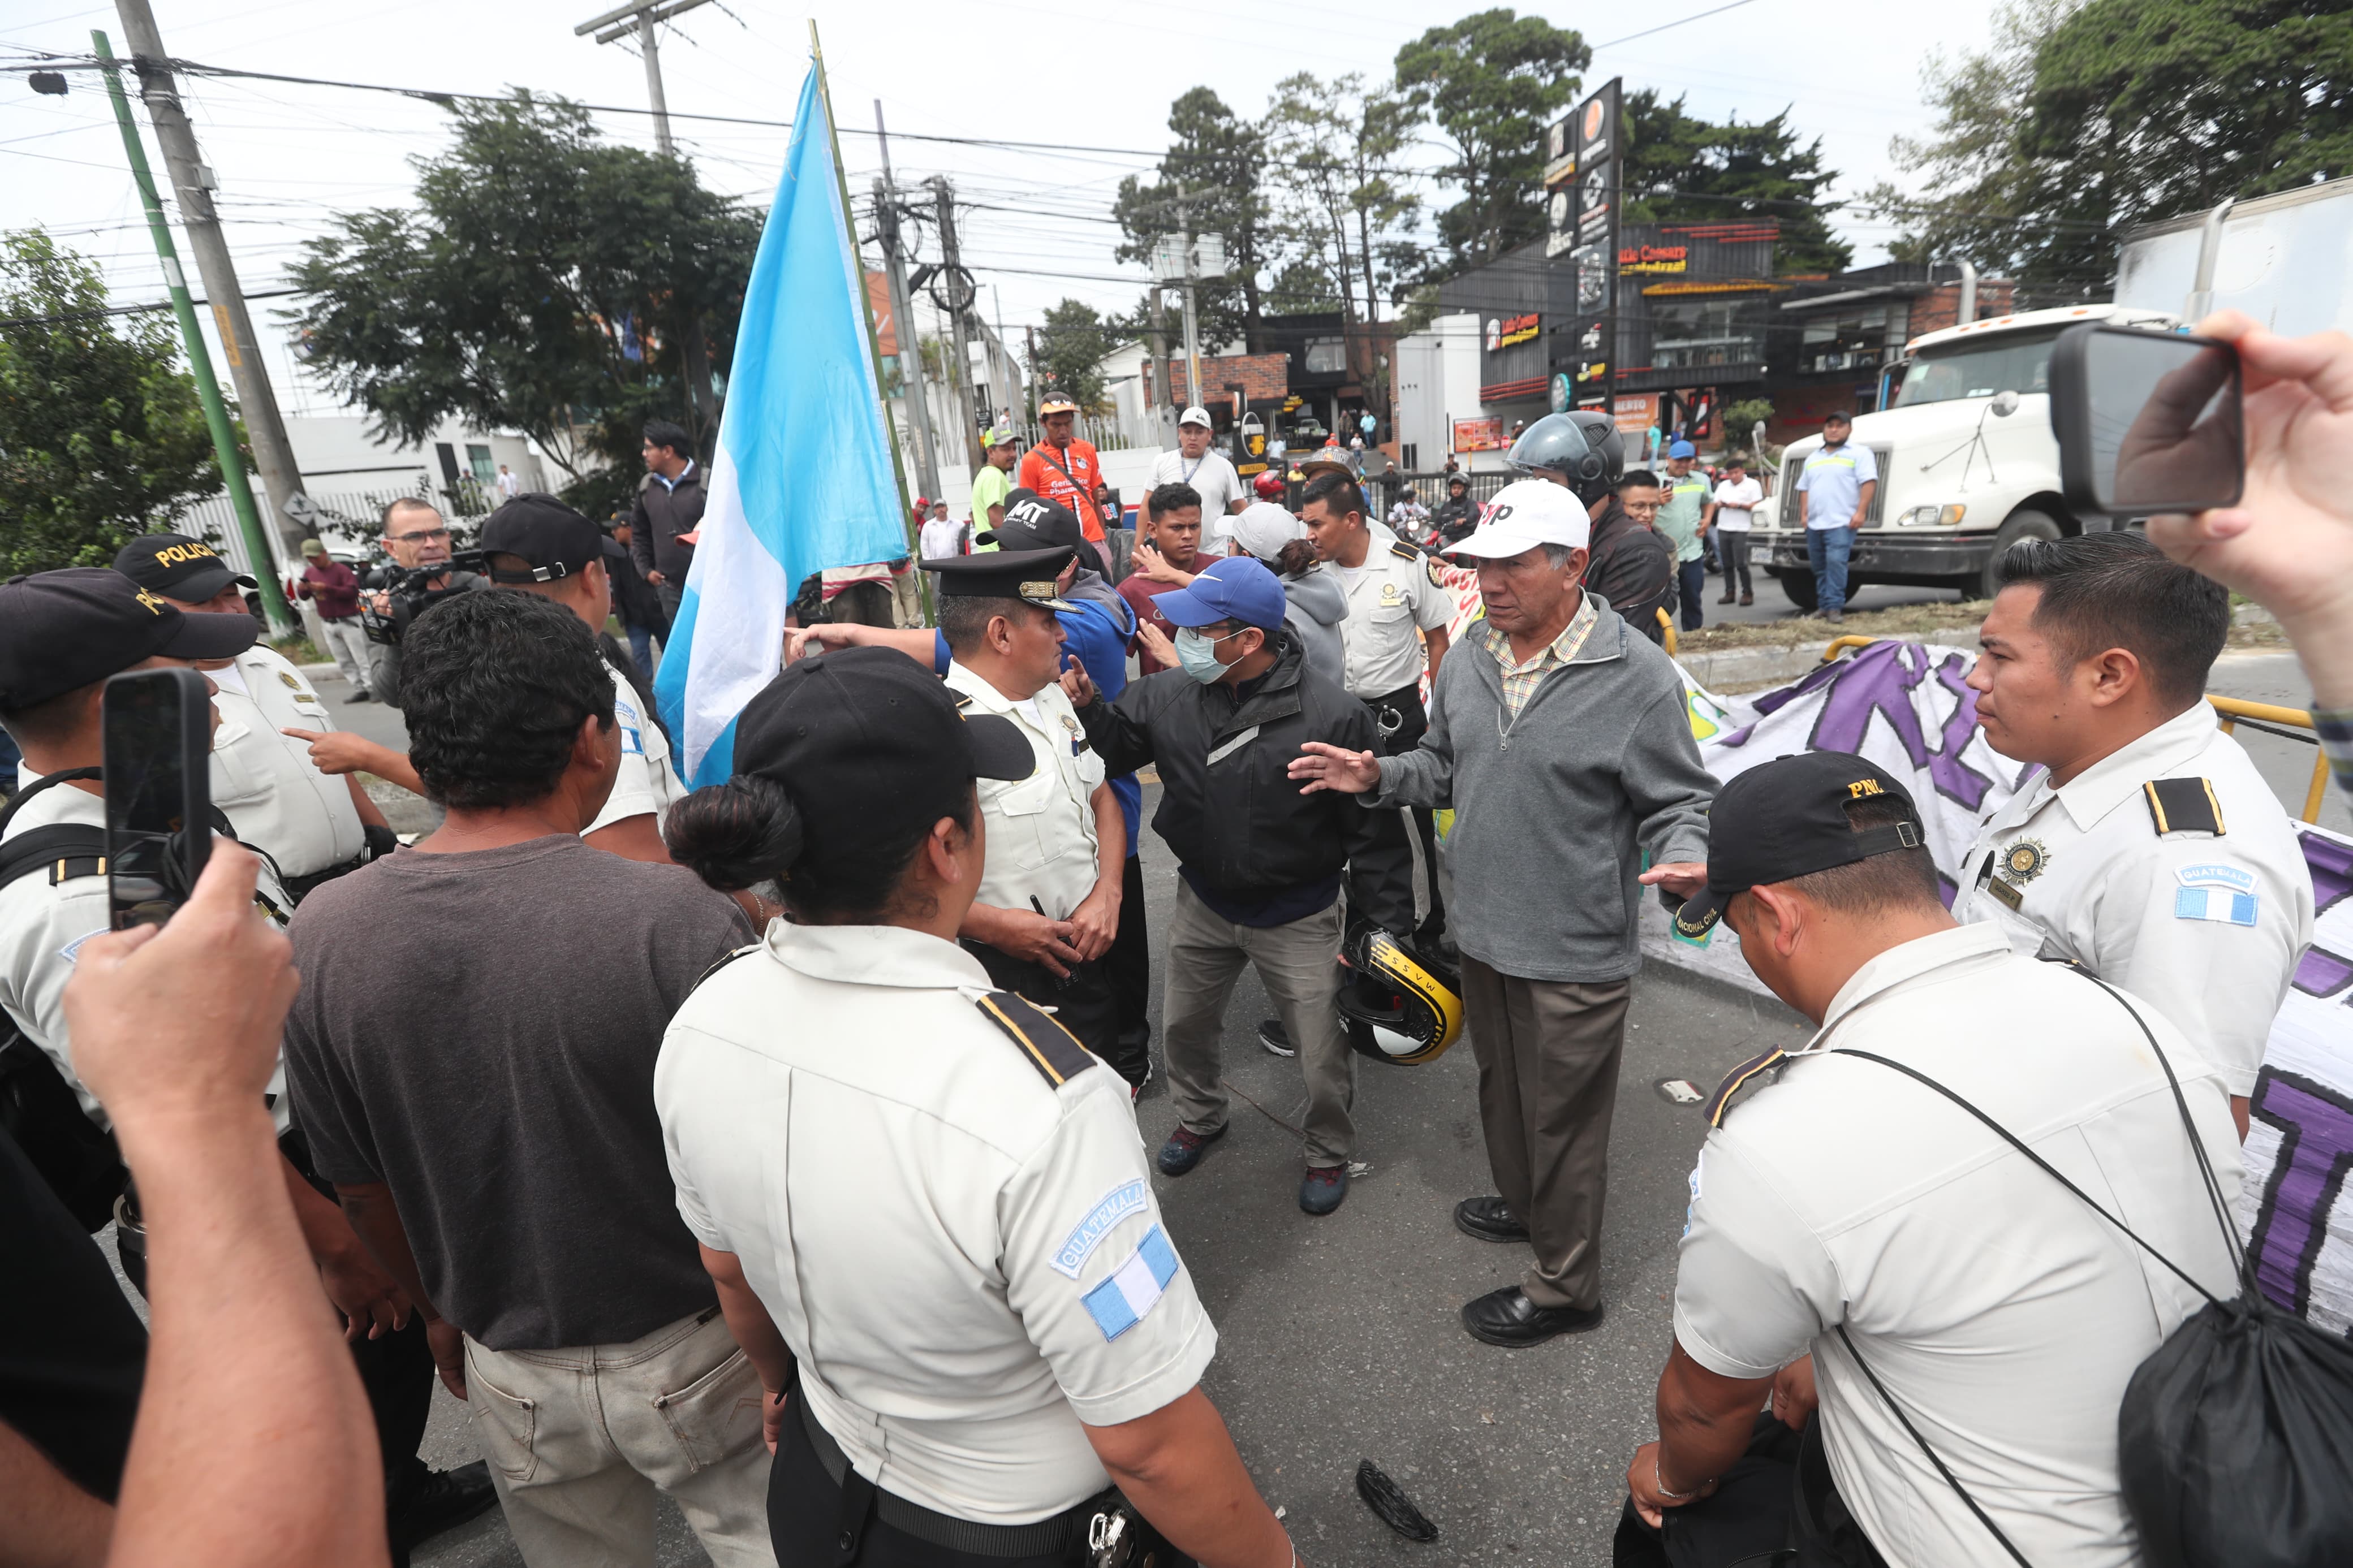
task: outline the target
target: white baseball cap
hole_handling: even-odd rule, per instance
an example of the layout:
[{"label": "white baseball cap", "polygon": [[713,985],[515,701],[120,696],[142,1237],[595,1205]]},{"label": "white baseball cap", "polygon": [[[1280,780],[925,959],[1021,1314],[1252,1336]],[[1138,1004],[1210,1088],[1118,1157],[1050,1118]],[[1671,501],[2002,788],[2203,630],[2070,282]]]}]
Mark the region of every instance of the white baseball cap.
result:
[{"label": "white baseball cap", "polygon": [[1186,408],[1178,419],[1178,426],[1198,425],[1206,427],[1213,427],[1213,421],[1206,409],[1198,406]]},{"label": "white baseball cap", "polygon": [[1248,552],[1262,561],[1271,562],[1290,541],[1304,537],[1304,527],[1294,515],[1278,503],[1261,500],[1253,502],[1228,520],[1221,532],[1235,539]]},{"label": "white baseball cap", "polygon": [[1512,557],[1546,544],[1584,549],[1589,544],[1591,523],[1586,509],[1570,489],[1546,480],[1523,479],[1504,487],[1483,509],[1475,531],[1443,552],[1491,558]]}]

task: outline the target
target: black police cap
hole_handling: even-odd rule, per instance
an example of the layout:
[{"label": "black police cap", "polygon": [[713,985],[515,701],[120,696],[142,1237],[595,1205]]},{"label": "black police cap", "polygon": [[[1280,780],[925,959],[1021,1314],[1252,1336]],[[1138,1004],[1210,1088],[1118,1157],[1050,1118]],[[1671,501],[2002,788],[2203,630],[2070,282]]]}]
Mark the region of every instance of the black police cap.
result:
[{"label": "black police cap", "polygon": [[556,498],[543,493],[523,493],[506,501],[485,521],[478,546],[486,553],[514,555],[527,563],[529,570],[492,568],[490,574],[495,582],[510,584],[547,583],[579,574],[604,554],[604,536],[596,524]]},{"label": "black police cap", "polygon": [[1060,597],[1056,586],[1060,574],[1075,557],[1075,549],[1064,546],[1046,550],[1002,551],[922,561],[923,569],[939,573],[939,592],[943,596],[1014,598],[1059,611],[1076,608]]},{"label": "black police cap", "polygon": [[737,724],[733,771],[768,779],[782,787],[802,819],[802,839],[829,860],[873,852],[962,809],[975,778],[1018,780],[1033,773],[1036,755],[1024,733],[1008,719],[965,710],[938,679],[895,649],[849,647],[808,657],[790,666],[746,705]]},{"label": "black police cap", "polygon": [[252,576],[237,573],[211,545],[192,537],[168,532],[139,536],[127,542],[114,557],[113,568],[142,587],[169,598],[189,604],[206,603],[232,587],[249,589],[259,586]]},{"label": "black police cap", "polygon": [[[1883,853],[1926,847],[1916,805],[1904,785],[1861,756],[1840,751],[1813,751],[1779,758],[1737,774],[1720,788],[1709,811],[1708,888],[1682,905],[1674,919],[1679,932],[1696,939],[1716,924],[1734,895],[1756,886],[1782,882]],[[1901,801],[1910,820],[1855,832],[1845,809],[1851,803],[1873,797]]]},{"label": "black police cap", "polygon": [[154,656],[200,660],[227,659],[253,646],[260,627],[249,614],[189,613],[115,569],[74,568],[12,578],[0,585],[0,711],[23,710],[97,682]]}]

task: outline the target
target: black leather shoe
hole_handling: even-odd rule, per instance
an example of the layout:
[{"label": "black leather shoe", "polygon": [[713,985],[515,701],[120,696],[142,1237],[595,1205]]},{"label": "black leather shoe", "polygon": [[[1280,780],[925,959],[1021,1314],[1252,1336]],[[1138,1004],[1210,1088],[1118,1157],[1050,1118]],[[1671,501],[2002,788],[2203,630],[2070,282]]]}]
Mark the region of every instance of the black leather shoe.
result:
[{"label": "black leather shoe", "polygon": [[1198,1164],[1209,1144],[1223,1137],[1227,1129],[1222,1127],[1208,1134],[1197,1133],[1180,1125],[1163,1144],[1157,1154],[1157,1166],[1162,1173],[1173,1177],[1187,1174]]},{"label": "black leather shoe", "polygon": [[349,695],[343,700],[345,706],[375,700],[369,689],[362,688]]},{"label": "black leather shoe", "polygon": [[406,1552],[434,1536],[476,1518],[497,1503],[497,1495],[484,1461],[476,1461],[447,1471],[428,1472],[416,1485],[406,1488],[387,1514],[387,1528],[396,1558],[404,1560]]},{"label": "black leather shoe", "polygon": [[1532,1303],[1520,1287],[1512,1285],[1475,1299],[1461,1308],[1461,1318],[1466,1331],[1482,1342],[1505,1348],[1525,1348],[1539,1344],[1559,1334],[1587,1331],[1599,1326],[1603,1317],[1603,1309],[1546,1308]]},{"label": "black leather shoe", "polygon": [[1502,1243],[1525,1242],[1531,1237],[1527,1226],[1513,1215],[1501,1196],[1487,1195],[1464,1199],[1454,1207],[1453,1215],[1456,1227],[1467,1235],[1484,1241]]}]

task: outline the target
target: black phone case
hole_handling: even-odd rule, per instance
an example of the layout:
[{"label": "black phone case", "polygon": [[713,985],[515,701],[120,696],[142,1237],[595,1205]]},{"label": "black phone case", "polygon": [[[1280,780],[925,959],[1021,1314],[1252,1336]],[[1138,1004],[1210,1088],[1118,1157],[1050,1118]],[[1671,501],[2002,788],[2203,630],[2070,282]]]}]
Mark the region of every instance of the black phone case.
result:
[{"label": "black phone case", "polygon": [[[132,682],[167,684],[175,689],[177,720],[175,742],[182,755],[182,830],[176,848],[186,889],[193,889],[205,867],[210,848],[212,812],[208,784],[212,737],[210,688],[206,677],[193,668],[173,668],[123,672],[109,679],[105,700],[111,704],[117,687]],[[104,761],[110,770],[116,768],[115,736],[102,721],[105,742]],[[115,861],[113,815],[110,808],[108,831],[110,868]],[[121,906],[110,894],[111,922],[119,930],[122,923]]]},{"label": "black phone case", "polygon": [[[2210,501],[2168,505],[2141,505],[2113,510],[2097,494],[2088,396],[2086,361],[2092,338],[2104,332],[2146,335],[2143,330],[2093,321],[2067,329],[2055,341],[2050,363],[2049,416],[2059,448],[2063,496],[2076,517],[2105,517],[2118,521],[2136,521],[2153,515],[2201,510],[2217,503]],[[2234,359],[2231,383],[2233,399],[2241,397],[2241,374]],[[2235,505],[2243,494],[2243,463],[2238,489],[2222,505]],[[2185,337],[2180,341],[2206,345],[2221,346],[2213,339]]]}]

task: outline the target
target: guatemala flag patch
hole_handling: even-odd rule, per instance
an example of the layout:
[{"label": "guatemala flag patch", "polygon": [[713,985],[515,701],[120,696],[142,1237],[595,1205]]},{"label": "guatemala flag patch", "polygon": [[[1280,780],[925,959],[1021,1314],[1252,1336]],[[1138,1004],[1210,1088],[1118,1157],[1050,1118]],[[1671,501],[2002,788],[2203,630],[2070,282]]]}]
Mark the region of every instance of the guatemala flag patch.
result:
[{"label": "guatemala flag patch", "polygon": [[2252,872],[2224,863],[2184,867],[2176,873],[2180,885],[2175,892],[2174,913],[2176,919],[2211,921],[2251,928],[2256,924],[2259,902]]},{"label": "guatemala flag patch", "polygon": [[1180,1264],[1162,1227],[1155,1225],[1145,1234],[1132,1255],[1104,1280],[1082,1297],[1082,1303],[1107,1342],[1114,1340],[1146,1317],[1162,1298]]}]

